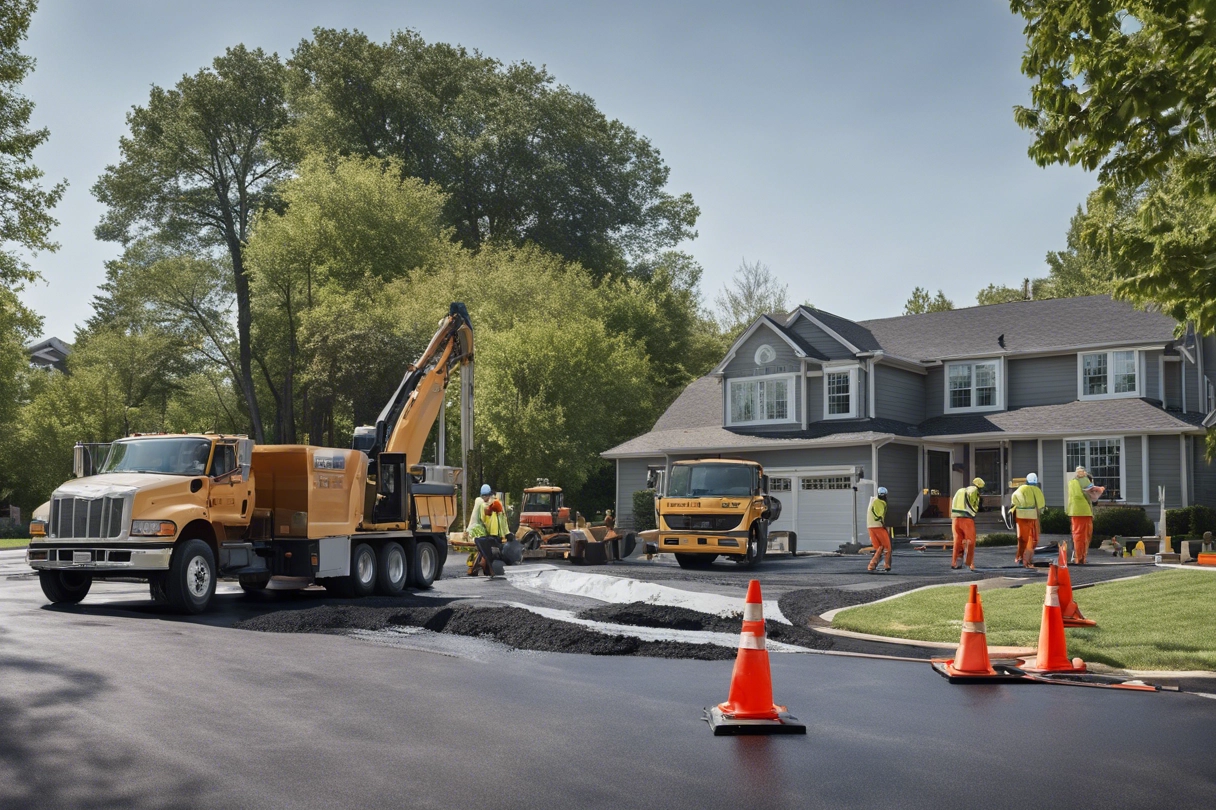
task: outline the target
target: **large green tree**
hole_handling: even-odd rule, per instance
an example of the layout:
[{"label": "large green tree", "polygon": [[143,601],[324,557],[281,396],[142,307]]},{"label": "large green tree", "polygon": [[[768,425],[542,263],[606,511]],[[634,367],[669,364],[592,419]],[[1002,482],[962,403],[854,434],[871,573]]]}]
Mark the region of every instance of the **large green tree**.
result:
[{"label": "large green tree", "polygon": [[1216,9],[1210,3],[1158,0],[1113,3],[1102,0],[1013,0],[1011,9],[1026,20],[1027,45],[1021,70],[1033,80],[1030,106],[1015,109],[1016,121],[1035,135],[1029,155],[1041,165],[1064,163],[1099,171],[1098,207],[1092,198],[1079,238],[1110,261],[1114,292],[1142,304],[1157,304],[1180,320],[1194,320],[1204,333],[1216,329],[1216,267],[1209,258],[1216,254],[1216,152],[1211,135],[1216,107]]},{"label": "large green tree", "polygon": [[287,175],[291,167],[275,147],[288,118],[285,100],[285,68],[276,55],[236,45],[194,75],[183,76],[172,90],[153,85],[146,107],[135,107],[127,116],[129,134],[120,140],[120,162],[109,167],[93,187],[94,196],[108,208],[96,230],[98,238],[127,244],[148,237],[179,245],[182,250],[216,250],[225,255],[231,275],[236,307],[236,375],[256,440],[264,440],[262,420],[254,383],[250,284],[243,254],[252,219],[258,211],[274,203],[275,185]]},{"label": "large green tree", "polygon": [[935,296],[931,295],[927,289],[917,286],[906,301],[903,315],[954,310],[954,303],[946,297],[940,288]]},{"label": "large green tree", "polygon": [[531,242],[588,268],[598,277],[654,256],[693,236],[698,210],[689,194],[673,195],[666,190],[669,170],[652,143],[619,121],[608,119],[589,97],[557,84],[548,72],[522,61],[508,65],[457,46],[425,42],[415,31],[398,31],[385,43],[376,43],[358,31],[319,29],[298,47],[289,63],[295,142],[301,150],[397,159],[401,173],[438,184],[448,195],[444,217],[464,246],[475,248],[488,241]]}]

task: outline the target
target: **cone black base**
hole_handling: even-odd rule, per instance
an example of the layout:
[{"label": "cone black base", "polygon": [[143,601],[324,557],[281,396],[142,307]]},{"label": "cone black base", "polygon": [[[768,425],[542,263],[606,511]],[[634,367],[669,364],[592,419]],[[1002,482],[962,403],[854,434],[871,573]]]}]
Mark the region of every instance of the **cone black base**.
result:
[{"label": "cone black base", "polygon": [[996,674],[952,674],[948,667],[954,659],[932,659],[931,664],[933,669],[952,683],[966,684],[997,683],[1028,683],[1032,681],[1023,673],[1016,668],[994,663],[993,668]]},{"label": "cone black base", "polygon": [[783,711],[778,713],[778,720],[758,719],[740,719],[724,713],[719,707],[715,706],[705,710],[704,718],[710,725],[715,736],[767,735],[774,734],[806,734],[806,726],[791,715]]}]

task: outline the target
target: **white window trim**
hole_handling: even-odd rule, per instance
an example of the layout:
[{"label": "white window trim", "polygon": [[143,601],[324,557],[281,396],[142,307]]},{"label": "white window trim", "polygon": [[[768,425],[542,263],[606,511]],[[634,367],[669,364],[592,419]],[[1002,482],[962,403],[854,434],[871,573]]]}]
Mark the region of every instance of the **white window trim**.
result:
[{"label": "white window trim", "polygon": [[1065,504],[1067,502],[1069,482],[1075,478],[1075,468],[1068,467],[1068,460],[1067,443],[1072,442],[1103,440],[1118,440],[1120,444],[1120,498],[1113,502],[1118,503],[1127,503],[1127,437],[1122,435],[1098,435],[1094,436],[1082,436],[1064,437],[1061,445],[1063,469],[1064,493]]},{"label": "white window trim", "polygon": [[[1141,353],[1140,349],[1122,348],[1115,348],[1098,351],[1083,351],[1077,353],[1077,392],[1078,400],[1091,401],[1141,397],[1143,388],[1140,358]],[[1113,374],[1113,352],[1133,352],[1134,356],[1133,367],[1136,373],[1136,385],[1133,391],[1090,395],[1084,394],[1084,356],[1094,354],[1107,354],[1107,364],[1108,392],[1111,385],[1111,378]]]},{"label": "white window trim", "polygon": [[[971,359],[963,361],[948,361],[943,363],[943,403],[944,413],[951,414],[986,412],[990,412],[1003,410],[1005,369],[1001,357]],[[990,363],[995,366],[996,386],[994,397],[994,404],[990,406],[973,406],[956,408],[950,406],[950,368],[955,365],[972,365]],[[972,374],[972,391],[974,402],[975,378],[973,367]]]},{"label": "white window trim", "polygon": [[[800,419],[797,412],[796,383],[798,373],[783,373],[779,374],[731,377],[726,379],[725,392],[726,403],[725,414],[725,425],[730,426],[781,425],[799,423]],[[788,409],[787,418],[774,420],[767,419],[736,422],[732,418],[731,396],[732,384],[736,382],[764,382],[778,379],[785,380],[787,384],[787,395]]]},{"label": "white window trim", "polygon": [[[831,420],[857,418],[859,405],[858,388],[858,378],[859,366],[854,364],[849,366],[825,366],[823,381],[823,420]],[[850,409],[848,413],[842,414],[830,414],[828,404],[828,375],[836,373],[845,373],[849,373],[850,403]]]}]

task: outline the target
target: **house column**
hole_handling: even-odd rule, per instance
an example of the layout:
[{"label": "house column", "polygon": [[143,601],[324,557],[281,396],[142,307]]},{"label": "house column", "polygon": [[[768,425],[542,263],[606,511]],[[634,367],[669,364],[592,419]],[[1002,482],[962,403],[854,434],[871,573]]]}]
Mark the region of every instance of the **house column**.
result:
[{"label": "house column", "polygon": [[1043,442],[1040,437],[1037,441],[1037,474],[1040,479],[1040,488],[1042,488],[1045,472],[1044,467],[1043,446]]},{"label": "house column", "polygon": [[1183,508],[1189,506],[1187,449],[1186,434],[1179,434],[1180,463],[1180,479],[1181,503]]},{"label": "house column", "polygon": [[1149,436],[1146,434],[1141,436],[1141,450],[1142,462],[1141,466],[1142,486],[1142,503],[1146,504],[1150,504],[1149,461]]}]

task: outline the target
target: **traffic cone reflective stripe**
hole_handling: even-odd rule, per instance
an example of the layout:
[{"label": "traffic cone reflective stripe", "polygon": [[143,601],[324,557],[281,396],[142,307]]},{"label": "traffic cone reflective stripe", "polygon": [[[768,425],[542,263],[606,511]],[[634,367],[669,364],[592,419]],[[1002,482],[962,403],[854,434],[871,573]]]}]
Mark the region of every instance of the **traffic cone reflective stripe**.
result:
[{"label": "traffic cone reflective stripe", "polygon": [[1065,547],[1061,543],[1057,575],[1059,583],[1059,597],[1064,627],[1096,626],[1096,621],[1084,617],[1074,599],[1066,558]]},{"label": "traffic cone reflective stripe", "polygon": [[952,676],[997,676],[996,670],[992,667],[989,659],[986,641],[986,627],[984,619],[982,605],[977,586],[973,584],[969,586],[968,601],[964,609],[964,617],[960,642],[954,659],[945,662],[946,672]]},{"label": "traffic cone reflective stripe", "polygon": [[1032,665],[1029,658],[1023,661],[1023,668],[1038,672],[1085,672],[1085,666],[1081,659],[1069,660],[1067,650],[1059,593],[1058,566],[1053,563],[1049,569],[1037,654]]},{"label": "traffic cone reflective stripe", "polygon": [[745,632],[741,634],[739,645],[739,649],[766,650],[765,640],[765,634],[758,634]]}]

